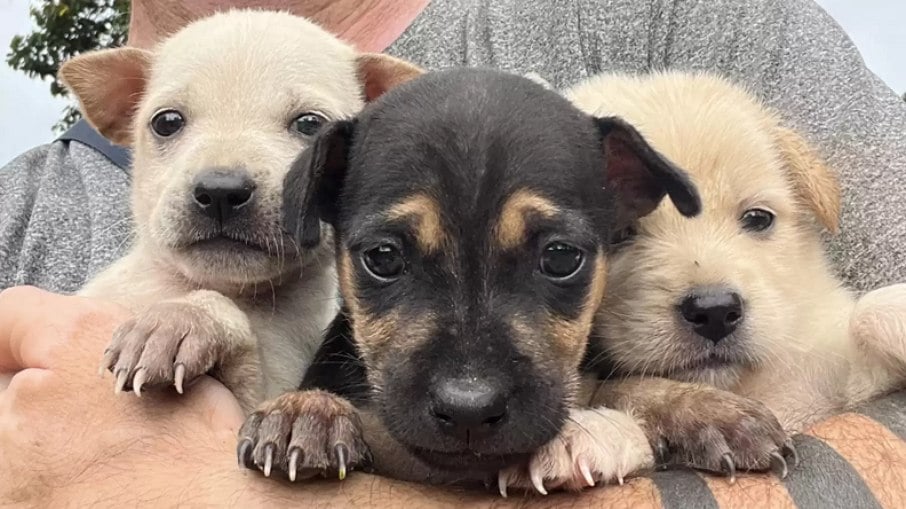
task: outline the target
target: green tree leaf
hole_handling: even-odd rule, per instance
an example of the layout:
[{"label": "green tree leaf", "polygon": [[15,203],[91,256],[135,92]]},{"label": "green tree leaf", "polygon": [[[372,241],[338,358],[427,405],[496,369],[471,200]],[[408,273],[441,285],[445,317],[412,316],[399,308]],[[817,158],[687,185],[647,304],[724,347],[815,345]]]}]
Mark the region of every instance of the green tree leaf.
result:
[{"label": "green tree leaf", "polygon": [[[66,97],[68,92],[56,76],[61,64],[78,54],[97,49],[121,46],[126,40],[129,17],[130,0],[52,0],[30,7],[30,14],[34,27],[31,33],[14,36],[10,42],[10,50],[6,60],[10,67],[20,71],[32,78],[38,78],[48,82],[52,96]],[[78,110],[70,105],[65,108],[59,122],[52,128],[58,132],[64,130],[80,118]]]}]

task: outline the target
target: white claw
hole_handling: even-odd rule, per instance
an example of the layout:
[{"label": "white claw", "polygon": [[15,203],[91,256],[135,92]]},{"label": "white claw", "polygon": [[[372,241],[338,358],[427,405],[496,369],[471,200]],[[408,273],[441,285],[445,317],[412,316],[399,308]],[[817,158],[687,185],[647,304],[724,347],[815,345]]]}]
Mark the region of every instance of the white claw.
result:
[{"label": "white claw", "polygon": [[530,469],[530,475],[531,481],[534,487],[539,493],[543,495],[547,495],[548,493],[543,485],[543,481],[541,473],[539,469]]},{"label": "white claw", "polygon": [[145,381],[146,375],[146,370],[143,368],[138,370],[134,377],[133,382],[133,389],[136,396],[141,397],[141,388]]},{"label": "white claw", "polygon": [[297,465],[300,452],[298,448],[294,448],[290,453],[289,462],[289,470],[288,474],[291,482],[295,482],[297,473]]},{"label": "white claw", "polygon": [[115,385],[114,390],[115,394],[120,394],[125,386],[128,375],[128,371],[124,369],[119,371]]},{"label": "white claw", "polygon": [[[273,455],[271,450],[267,447],[265,454],[265,463],[263,472],[265,477],[269,477],[272,469]],[[271,446],[266,446],[269,447]]]},{"label": "white claw", "polygon": [[623,486],[624,484],[624,479],[622,475],[621,474],[617,476],[617,479],[620,486]]},{"label": "white claw", "polygon": [[498,474],[498,486],[500,494],[503,498],[507,498],[507,474],[502,469]]},{"label": "white claw", "polygon": [[595,482],[590,471],[589,465],[584,458],[578,461],[579,469],[585,481],[589,487],[595,486]]},{"label": "white claw", "polygon": [[185,366],[182,364],[178,364],[175,366],[174,383],[176,389],[179,394],[184,394],[183,384],[185,375]]}]

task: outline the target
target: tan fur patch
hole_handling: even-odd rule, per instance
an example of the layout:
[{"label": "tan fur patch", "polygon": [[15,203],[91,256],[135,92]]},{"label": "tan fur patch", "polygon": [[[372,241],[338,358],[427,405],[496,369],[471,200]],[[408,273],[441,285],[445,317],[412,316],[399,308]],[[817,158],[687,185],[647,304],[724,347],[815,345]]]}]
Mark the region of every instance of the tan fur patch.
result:
[{"label": "tan fur patch", "polygon": [[416,194],[392,207],[387,214],[389,219],[406,219],[411,221],[415,228],[416,239],[421,249],[426,253],[432,253],[437,251],[448,242],[448,237],[442,226],[440,209],[436,200],[424,194]]},{"label": "tan fur patch", "polygon": [[355,282],[353,264],[350,254],[345,248],[342,248],[337,268],[340,292],[347,306],[352,314],[359,313],[359,308],[357,296],[357,288]]},{"label": "tan fur patch", "polygon": [[386,316],[378,318],[368,313],[360,312],[353,316],[353,321],[356,333],[356,340],[361,346],[367,357],[372,358],[379,357],[381,352],[385,346],[395,339],[400,340],[408,339],[406,338],[397,337],[396,333],[399,325],[399,316],[395,311]]},{"label": "tan fur patch", "polygon": [[559,209],[547,199],[528,190],[522,189],[512,194],[507,200],[502,209],[498,223],[495,229],[495,236],[501,248],[506,249],[511,249],[523,243],[526,235],[526,216],[530,214],[538,214],[544,217],[550,217],[556,214]]},{"label": "tan fur patch", "polygon": [[585,351],[585,347],[590,333],[594,316],[603,298],[606,281],[606,262],[603,254],[598,254],[594,261],[593,275],[591,284],[580,314],[578,318],[571,320],[551,317],[548,326],[548,336],[552,338],[556,355],[571,367],[577,365]]},{"label": "tan fur patch", "polygon": [[778,148],[797,195],[827,230],[834,234],[838,233],[841,205],[841,193],[839,181],[832,171],[799,134],[792,130],[779,127],[776,136]]},{"label": "tan fur patch", "polygon": [[380,364],[388,345],[393,345],[397,351],[410,352],[425,342],[433,329],[434,315],[429,312],[417,317],[408,317],[403,324],[400,314],[394,311],[382,317],[376,317],[361,308],[357,298],[350,254],[345,250],[341,253],[338,268],[340,288],[350,314],[350,319],[355,329],[357,342],[362,350],[364,361],[373,368],[379,368],[374,363]]},{"label": "tan fur patch", "polygon": [[141,49],[125,47],[87,53],[76,57],[62,65],[59,71],[60,78],[79,99],[81,103],[81,110],[89,122],[103,135],[116,144],[129,145],[133,141],[132,128],[132,121],[144,93],[152,59],[151,53]]}]

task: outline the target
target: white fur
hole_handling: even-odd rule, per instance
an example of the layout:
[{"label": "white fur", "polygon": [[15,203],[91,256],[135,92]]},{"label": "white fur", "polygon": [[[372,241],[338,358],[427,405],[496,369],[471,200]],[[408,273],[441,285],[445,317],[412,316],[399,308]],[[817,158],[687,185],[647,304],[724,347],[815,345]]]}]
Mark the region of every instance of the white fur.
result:
[{"label": "white fur", "polygon": [[[291,163],[310,141],[289,130],[292,119],[305,112],[314,111],[331,120],[349,118],[364,105],[355,51],[315,25],[299,17],[273,12],[233,11],[194,22],[152,50],[150,74],[133,123],[134,175],[132,202],[135,225],[135,242],[127,255],[90,281],[80,294],[113,299],[140,314],[163,302],[178,302],[207,311],[229,330],[251,330],[255,359],[249,359],[249,366],[260,366],[261,388],[252,399],[270,398],[297,387],[337,309],[335,271],[329,237],[315,250],[301,253],[281,227],[282,183]],[[217,167],[244,167],[256,182],[257,217],[247,236],[267,247],[267,252],[236,250],[200,255],[180,245],[190,228],[187,200],[193,178],[200,172]],[[154,113],[165,108],[177,108],[186,116],[186,125],[178,140],[159,143],[147,127]],[[230,300],[202,303],[195,296],[197,290],[215,290]],[[227,309],[230,301],[249,318],[247,324]],[[250,380],[230,379],[228,385],[252,384]],[[246,408],[258,401],[244,401]]]}]

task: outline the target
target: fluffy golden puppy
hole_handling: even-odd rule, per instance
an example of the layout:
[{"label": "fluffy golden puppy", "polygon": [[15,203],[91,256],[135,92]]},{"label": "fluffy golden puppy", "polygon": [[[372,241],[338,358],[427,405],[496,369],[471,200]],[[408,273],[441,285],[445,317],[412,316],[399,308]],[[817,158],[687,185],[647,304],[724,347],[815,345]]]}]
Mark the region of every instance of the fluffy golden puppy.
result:
[{"label": "fluffy golden puppy", "polygon": [[[595,77],[567,91],[567,97],[590,115],[616,115],[635,125],[654,148],[691,175],[701,194],[704,208],[698,217],[685,217],[666,205],[624,228],[613,238],[607,289],[592,339],[611,362],[603,374],[646,375],[651,379],[623,379],[624,390],[606,391],[609,404],[632,412],[648,424],[650,440],[673,436],[700,438],[669,446],[680,449],[680,461],[706,468],[733,470],[733,461],[745,468],[765,468],[779,453],[768,440],[763,447],[733,447],[733,436],[740,433],[756,445],[761,440],[746,424],[747,405],[742,405],[735,416],[702,415],[701,398],[689,398],[698,388],[721,389],[762,403],[775,414],[786,431],[796,431],[818,419],[892,388],[901,377],[904,354],[906,290],[898,285],[867,294],[858,304],[834,273],[825,252],[821,231],[837,232],[841,192],[836,176],[805,140],[747,91],[716,75],[666,72],[643,76],[606,75]],[[732,424],[710,435],[691,432],[715,420]]]}]

